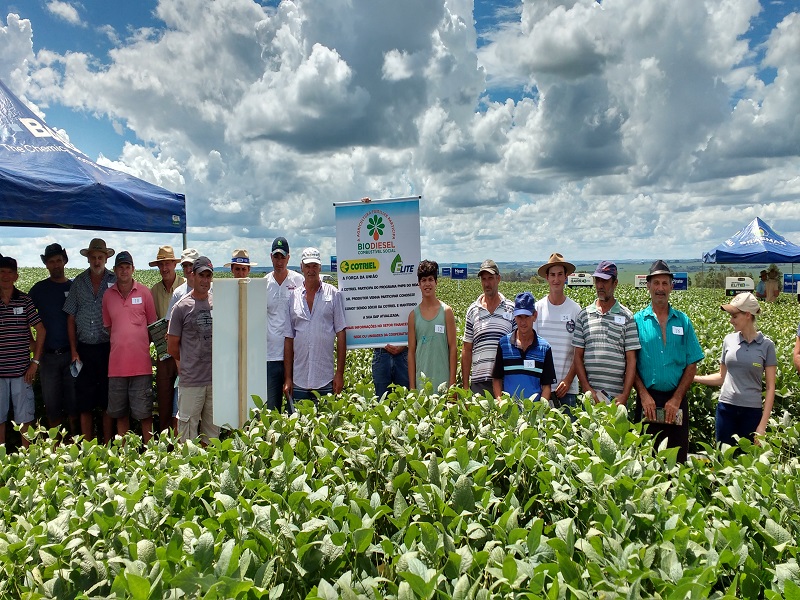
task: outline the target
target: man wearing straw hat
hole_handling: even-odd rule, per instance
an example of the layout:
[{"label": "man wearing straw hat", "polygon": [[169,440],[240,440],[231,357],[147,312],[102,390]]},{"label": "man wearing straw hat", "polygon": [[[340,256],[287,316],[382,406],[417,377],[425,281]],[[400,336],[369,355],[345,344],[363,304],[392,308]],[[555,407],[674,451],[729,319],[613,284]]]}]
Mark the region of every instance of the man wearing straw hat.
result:
[{"label": "man wearing straw hat", "polygon": [[566,278],[575,271],[575,266],[565,260],[561,253],[552,253],[548,261],[539,267],[538,274],[547,280],[549,287],[549,294],[538,301],[535,307],[538,318],[533,323],[534,330],[550,344],[556,373],[556,380],[551,398],[555,405],[561,405],[567,410],[575,406],[578,392],[578,382],[573,364],[574,350],[572,343],[576,320],[582,308],[576,302],[565,295]]},{"label": "man wearing straw hat", "polygon": [[245,278],[249,276],[251,267],[256,266],[258,264],[250,261],[248,250],[242,249],[235,249],[230,262],[224,264],[224,268],[230,268],[234,278]]},{"label": "man wearing straw hat", "polygon": [[[166,245],[160,247],[155,260],[149,262],[149,267],[157,267],[162,279],[151,287],[151,293],[155,306],[158,319],[166,318],[171,298],[175,290],[185,282],[184,278],[176,274],[176,268],[179,263],[172,246]],[[172,409],[175,381],[177,377],[177,369],[174,358],[170,356],[157,362],[156,381],[156,390],[158,406],[159,426],[162,431],[169,427],[176,428],[176,424],[172,417]]]},{"label": "man wearing straw hat", "polygon": [[106,292],[116,281],[116,275],[106,268],[107,260],[116,252],[107,246],[103,239],[95,238],[80,253],[89,262],[89,268],[75,277],[63,310],[68,314],[68,333],[72,362],[79,368],[75,385],[77,409],[80,413],[81,432],[85,439],[94,439],[94,411],[102,411],[104,441],[108,443],[113,436],[112,426],[113,422],[106,412],[108,400],[108,372],[110,349],[110,336],[103,324],[102,301]]}]

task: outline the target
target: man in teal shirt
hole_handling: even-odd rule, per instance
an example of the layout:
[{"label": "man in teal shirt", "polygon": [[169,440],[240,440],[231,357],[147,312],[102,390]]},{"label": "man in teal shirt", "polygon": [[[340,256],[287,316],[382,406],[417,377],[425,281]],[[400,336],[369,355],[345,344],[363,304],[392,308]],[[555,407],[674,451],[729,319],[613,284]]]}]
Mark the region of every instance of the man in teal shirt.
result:
[{"label": "man in teal shirt", "polygon": [[[687,459],[688,449],[689,416],[686,395],[696,372],[696,364],[705,357],[698,341],[692,323],[686,314],[673,308],[668,302],[673,286],[673,275],[664,260],[657,260],[652,264],[647,279],[647,286],[651,299],[651,304],[634,315],[641,346],[637,356],[637,371],[634,384],[637,391],[636,418],[641,421],[642,415],[649,423],[646,431],[655,436],[658,444],[665,437],[668,441],[668,447],[679,447],[678,460],[683,462]],[[676,419],[680,409],[683,418],[676,425]]]}]

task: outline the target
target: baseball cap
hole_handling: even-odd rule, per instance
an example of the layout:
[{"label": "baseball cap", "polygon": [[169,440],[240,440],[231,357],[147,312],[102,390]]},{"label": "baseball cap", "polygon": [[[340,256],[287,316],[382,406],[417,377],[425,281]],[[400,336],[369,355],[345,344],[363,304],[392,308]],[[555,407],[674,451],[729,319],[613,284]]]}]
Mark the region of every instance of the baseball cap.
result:
[{"label": "baseball cap", "polygon": [[283,237],[278,237],[272,242],[271,253],[272,254],[278,253],[288,257],[290,251],[288,241]]},{"label": "baseball cap", "polygon": [[535,304],[536,300],[532,293],[525,291],[527,292],[522,292],[516,295],[515,300],[515,306],[513,316],[523,315],[532,316],[535,311]]},{"label": "baseball cap", "polygon": [[187,248],[183,250],[181,255],[180,262],[181,264],[186,263],[193,263],[196,259],[200,257],[199,253],[196,249],[192,248]]},{"label": "baseball cap", "polygon": [[744,312],[756,315],[760,313],[761,308],[757,299],[751,292],[743,292],[734,296],[730,303],[721,305],[720,309],[729,313]]},{"label": "baseball cap", "polygon": [[484,271],[494,275],[499,275],[500,273],[499,269],[497,265],[494,260],[489,259],[485,259],[481,264],[478,273],[479,276]]},{"label": "baseball cap", "polygon": [[301,264],[317,264],[321,265],[321,257],[320,253],[318,249],[312,247],[308,247],[303,250],[301,258]]},{"label": "baseball cap", "polygon": [[0,259],[0,268],[4,268],[12,270],[17,273],[17,261],[13,258],[6,256],[2,256]]},{"label": "baseball cap", "polygon": [[115,267],[121,264],[126,263],[134,265],[133,260],[131,254],[127,251],[122,251],[117,254],[115,260]]},{"label": "baseball cap", "polygon": [[617,267],[614,262],[608,261],[601,261],[593,274],[593,277],[598,277],[607,280],[612,279],[616,279],[618,274]]},{"label": "baseball cap", "polygon": [[204,256],[199,256],[193,263],[193,270],[195,274],[198,274],[205,271],[213,272],[213,266],[209,258]]}]

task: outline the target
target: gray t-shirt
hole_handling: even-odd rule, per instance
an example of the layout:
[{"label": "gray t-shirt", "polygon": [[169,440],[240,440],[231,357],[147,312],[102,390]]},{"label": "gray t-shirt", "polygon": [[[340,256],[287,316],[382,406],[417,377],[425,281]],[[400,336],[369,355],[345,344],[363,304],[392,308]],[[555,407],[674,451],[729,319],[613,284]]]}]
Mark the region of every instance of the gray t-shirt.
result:
[{"label": "gray t-shirt", "polygon": [[189,387],[198,387],[212,384],[212,311],[213,301],[211,295],[205,300],[196,300],[192,294],[187,294],[175,304],[169,324],[168,335],[180,336],[180,386]]},{"label": "gray t-shirt", "polygon": [[754,340],[748,343],[739,332],[733,332],[724,338],[720,361],[728,369],[720,393],[720,402],[743,407],[762,408],[762,397],[763,377],[766,367],[778,365],[774,342],[759,332]]}]

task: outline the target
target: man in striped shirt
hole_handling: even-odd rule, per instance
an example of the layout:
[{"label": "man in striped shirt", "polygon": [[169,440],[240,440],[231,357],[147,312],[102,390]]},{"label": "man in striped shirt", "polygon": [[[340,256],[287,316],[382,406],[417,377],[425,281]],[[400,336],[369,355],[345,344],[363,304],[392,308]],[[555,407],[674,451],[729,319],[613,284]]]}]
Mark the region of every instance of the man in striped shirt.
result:
[{"label": "man in striped shirt", "polygon": [[499,292],[500,274],[499,269],[493,260],[487,259],[481,265],[478,273],[484,293],[471,304],[466,314],[461,363],[463,388],[469,390],[474,394],[484,395],[487,391],[493,395],[493,368],[500,338],[514,331],[516,327],[513,315],[514,303],[506,298]]},{"label": "man in striped shirt", "polygon": [[[40,317],[31,298],[15,287],[18,276],[16,259],[0,256],[0,338],[3,342],[0,346],[0,443],[4,445],[10,398],[14,409],[14,421],[23,424],[23,433],[33,421],[35,416],[35,404],[32,383],[37,371],[43,351],[45,336],[45,330]],[[36,330],[36,338],[33,358],[30,357],[31,328]],[[28,446],[27,440],[23,435],[22,440],[23,445]]]},{"label": "man in striped shirt", "polygon": [[583,391],[590,392],[595,403],[604,398],[625,406],[633,386],[636,372],[636,352],[640,347],[636,324],[630,310],[619,303],[614,296],[618,284],[616,264],[609,261],[601,261],[593,275],[597,300],[580,312],[576,321],[572,344],[575,348],[574,361],[576,373]]}]

